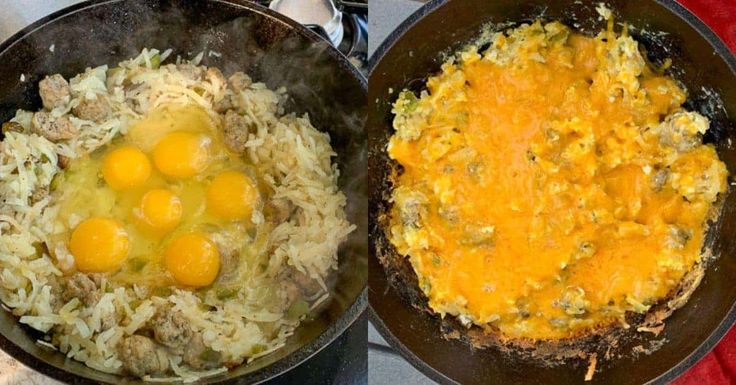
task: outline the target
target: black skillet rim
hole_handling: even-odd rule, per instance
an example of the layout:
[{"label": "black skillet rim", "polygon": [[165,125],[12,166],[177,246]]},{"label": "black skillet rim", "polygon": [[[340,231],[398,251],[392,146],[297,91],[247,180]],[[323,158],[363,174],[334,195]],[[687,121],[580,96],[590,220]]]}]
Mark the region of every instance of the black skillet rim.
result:
[{"label": "black skillet rim", "polygon": [[[714,348],[718,343],[736,323],[736,302],[726,316],[715,330],[692,352],[680,362],[648,383],[653,384],[666,384],[674,380],[695,364]],[[686,22],[710,44],[718,55],[724,60],[732,72],[736,74],[736,57],[721,39],[700,19],[686,8],[674,0],[652,0]],[[368,309],[371,321],[381,336],[413,366],[428,377],[443,384],[456,384],[458,383],[422,360],[412,351],[404,345],[400,339],[394,335],[375,310],[369,300]],[[368,60],[368,78],[387,53],[403,35],[426,16],[441,7],[448,0],[431,0],[416,11],[405,20],[393,31],[389,35]],[[371,258],[376,258],[372,253]]]},{"label": "black skillet rim", "polygon": [[[367,286],[361,292],[341,316],[316,338],[282,359],[261,369],[235,378],[219,381],[213,376],[211,383],[232,383],[248,379],[253,384],[263,383],[296,367],[324,349],[353,324],[365,310],[367,306]],[[0,349],[25,365],[51,378],[73,384],[99,384],[100,382],[78,375],[40,360],[0,334]],[[0,44],[0,55],[37,30],[56,20],[89,8],[111,3],[117,3],[126,0],[88,0],[61,9],[38,20],[17,32]],[[233,5],[251,12],[258,13],[284,24],[312,42],[324,41],[320,36],[297,22],[258,4],[244,0],[209,0],[215,3]],[[367,93],[367,78],[340,52],[329,44],[326,50],[333,59],[338,61],[339,65],[351,73],[359,82],[363,90]],[[211,382],[206,377],[203,382]]]}]

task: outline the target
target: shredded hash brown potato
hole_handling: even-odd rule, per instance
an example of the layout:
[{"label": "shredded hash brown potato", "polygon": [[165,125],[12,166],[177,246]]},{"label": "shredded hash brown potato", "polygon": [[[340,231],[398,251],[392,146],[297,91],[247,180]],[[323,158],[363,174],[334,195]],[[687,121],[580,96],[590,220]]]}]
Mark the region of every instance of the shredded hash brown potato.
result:
[{"label": "shredded hash brown potato", "polygon": [[[337,186],[338,171],[328,135],[313,128],[308,117],[284,113],[282,106],[287,96],[285,89],[273,91],[238,71],[227,78],[216,68],[197,65],[202,53],[191,62],[163,63],[171,51],[145,50],[137,57],[115,66],[90,68],[68,81],[58,74],[48,76],[38,84],[45,109],[34,112],[19,110],[12,120],[3,124],[4,138],[0,150],[0,301],[23,323],[46,334],[45,340],[67,356],[100,371],[144,378],[149,381],[192,381],[219,373],[282,348],[302,320],[323,307],[330,296],[330,280],[337,267],[338,246],[355,227],[345,219],[346,198]],[[156,183],[181,196],[184,213],[177,231],[197,231],[197,244],[219,259],[203,282],[196,272],[170,277],[188,266],[175,260],[191,253],[187,245],[165,251],[175,262],[161,267],[159,249],[148,259],[134,258],[145,238],[128,221],[130,208],[113,220],[105,218],[90,222],[78,245],[71,240],[88,216],[113,216],[124,207],[119,199],[139,199],[134,190],[116,191],[122,182]],[[231,203],[222,186],[202,199],[204,188],[187,194],[185,181],[161,176],[148,169],[108,170],[97,160],[126,143],[121,163],[152,158],[158,171],[179,167],[176,158],[191,155],[175,147],[157,158],[164,131],[173,127],[179,129],[165,138],[195,129],[213,146],[209,155],[221,160],[206,167],[240,167],[257,187],[257,202],[231,219]],[[118,254],[112,260],[100,261],[98,237],[107,230],[116,237],[103,243]],[[213,202],[221,206],[219,223],[202,214]],[[91,256],[85,265],[75,256],[74,247]],[[205,186],[213,179],[203,172],[193,178]],[[197,204],[190,210],[185,202],[192,197]],[[129,170],[142,170],[138,182]],[[155,205],[150,212],[166,220]],[[124,247],[116,247],[117,238],[125,238]],[[154,239],[162,244],[172,243],[166,237]],[[235,180],[245,180],[243,174],[233,173]],[[198,224],[187,218],[205,218]]]},{"label": "shredded hash brown potato", "polygon": [[702,135],[710,128],[707,117],[681,108],[687,94],[676,81],[648,63],[639,51],[637,42],[625,30],[617,34],[609,17],[609,28],[594,37],[583,36],[558,22],[526,24],[494,35],[486,52],[471,46],[444,64],[441,73],[428,79],[427,89],[418,96],[405,89],[394,104],[394,133],[388,145],[388,155],[402,167],[394,178],[393,205],[389,238],[400,254],[408,256],[431,308],[442,316],[450,313],[466,326],[477,325],[508,340],[558,340],[582,335],[601,328],[624,324],[627,312],[644,313],[675,290],[689,271],[699,266],[706,228],[718,196],[726,191],[727,170],[712,145],[702,144]]}]

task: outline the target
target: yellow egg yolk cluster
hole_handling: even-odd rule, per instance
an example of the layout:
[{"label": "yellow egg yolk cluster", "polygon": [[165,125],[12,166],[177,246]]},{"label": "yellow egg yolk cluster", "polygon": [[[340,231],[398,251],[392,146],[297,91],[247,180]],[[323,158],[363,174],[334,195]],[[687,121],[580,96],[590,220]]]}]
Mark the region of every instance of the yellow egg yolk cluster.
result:
[{"label": "yellow egg yolk cluster", "polygon": [[143,196],[139,207],[133,210],[133,214],[138,220],[137,225],[156,234],[166,233],[176,227],[180,222],[183,212],[183,207],[180,198],[167,189],[155,189],[149,191]]},{"label": "yellow egg yolk cluster", "polygon": [[220,256],[217,247],[206,237],[200,234],[194,233],[190,233],[177,238],[170,243],[165,252],[165,264],[167,268],[178,282],[184,285],[196,287],[206,286],[212,283],[218,274],[220,265]]},{"label": "yellow egg yolk cluster", "polygon": [[105,158],[103,162],[102,175],[109,186],[117,191],[139,186],[146,182],[150,176],[151,172],[151,166],[147,157],[139,149],[129,146],[124,146],[110,152]]},{"label": "yellow egg yolk cluster", "polygon": [[[216,131],[173,124],[162,126],[184,127],[183,130],[156,131],[162,124],[162,116],[155,116],[148,120],[157,123],[155,127],[145,126],[146,121],[139,123],[140,128],[158,135],[158,140],[147,143],[125,140],[106,151],[75,163],[70,169],[70,183],[88,185],[94,197],[74,197],[62,209],[67,216],[75,215],[85,218],[71,229],[68,245],[78,271],[116,274],[130,278],[132,273],[138,274],[137,279],[156,282],[161,285],[172,284],[195,288],[211,285],[219,274],[220,256],[213,232],[243,223],[252,225],[251,218],[261,199],[254,179],[244,170],[248,169],[242,161],[227,154]],[[104,187],[94,180],[95,176],[104,180]],[[153,279],[143,274],[160,276]]]},{"label": "yellow egg yolk cluster", "polygon": [[153,154],[154,163],[159,171],[164,175],[175,178],[187,178],[195,176],[207,167],[208,157],[208,151],[207,146],[210,140],[206,137],[184,132],[176,132],[167,136],[158,143],[155,148]]},{"label": "yellow egg yolk cluster", "polygon": [[121,224],[111,219],[105,218],[89,218],[78,225],[73,232],[69,244],[69,249],[75,257],[77,267],[80,271],[89,272],[105,272],[117,268],[125,259],[129,250],[129,236]]},{"label": "yellow egg yolk cluster", "polygon": [[225,171],[214,178],[209,187],[207,193],[207,208],[215,215],[226,220],[240,220],[248,218],[252,212],[253,204],[258,200],[258,193],[251,179],[242,173],[233,171]]}]

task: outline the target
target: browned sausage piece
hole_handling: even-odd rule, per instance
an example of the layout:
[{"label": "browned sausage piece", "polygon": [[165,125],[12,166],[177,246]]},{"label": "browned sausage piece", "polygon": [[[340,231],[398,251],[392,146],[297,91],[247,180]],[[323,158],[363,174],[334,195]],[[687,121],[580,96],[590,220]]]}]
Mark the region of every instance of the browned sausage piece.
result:
[{"label": "browned sausage piece", "polygon": [[99,122],[103,121],[111,114],[111,108],[108,100],[105,95],[95,95],[97,96],[93,99],[85,97],[81,98],[79,104],[72,109],[72,112],[81,119],[90,121]]},{"label": "browned sausage piece", "polygon": [[142,377],[148,374],[157,374],[165,372],[168,368],[168,360],[158,353],[156,344],[148,337],[137,335],[133,335],[123,339],[118,346],[118,351],[119,357],[123,364],[125,371],[133,376]]},{"label": "browned sausage piece", "polygon": [[39,82],[39,91],[43,104],[44,108],[50,110],[56,107],[60,107],[66,105],[70,100],[70,89],[69,84],[60,74],[53,74],[55,75],[47,76]]},{"label": "browned sausage piece", "polygon": [[97,290],[97,285],[93,279],[86,274],[81,273],[77,273],[66,278],[66,284],[62,293],[62,297],[65,302],[67,302],[74,298],[78,298],[85,306],[93,306],[99,301],[99,293]]},{"label": "browned sausage piece", "polygon": [[236,104],[234,101],[234,95],[230,94],[231,93],[226,93],[221,99],[217,101],[213,104],[213,108],[216,112],[220,113],[224,113],[229,110],[236,108]]},{"label": "browned sausage piece", "polygon": [[171,348],[179,348],[185,345],[190,339],[192,332],[187,320],[184,317],[182,313],[178,311],[174,311],[167,307],[160,307],[156,314],[151,320],[151,326],[156,342]]},{"label": "browned sausage piece", "polygon": [[228,110],[225,116],[224,123],[224,137],[225,145],[232,151],[238,153],[244,153],[246,148],[246,144],[248,140],[249,132],[251,125],[246,117],[242,116],[233,110]]},{"label": "browned sausage piece", "polygon": [[50,112],[40,111],[33,114],[31,121],[31,132],[40,135],[53,142],[74,138],[78,135],[78,131],[76,127],[73,126],[69,119],[63,116],[56,118],[52,117]]}]

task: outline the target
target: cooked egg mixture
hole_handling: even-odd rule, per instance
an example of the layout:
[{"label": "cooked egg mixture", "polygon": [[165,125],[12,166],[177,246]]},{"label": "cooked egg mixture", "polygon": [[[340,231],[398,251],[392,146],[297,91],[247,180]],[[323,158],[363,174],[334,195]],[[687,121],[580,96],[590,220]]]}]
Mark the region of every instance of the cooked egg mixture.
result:
[{"label": "cooked egg mixture", "polygon": [[443,65],[441,74],[430,78],[420,98],[405,90],[394,104],[396,134],[389,141],[388,152],[404,169],[395,176],[390,238],[401,254],[408,255],[431,308],[442,315],[453,314],[465,325],[477,324],[510,339],[562,339],[624,321],[625,312],[643,313],[678,287],[686,273],[700,262],[706,224],[718,195],[726,191],[727,170],[711,145],[700,144],[709,124],[705,117],[682,109],[687,94],[677,82],[646,62],[628,32],[614,33],[610,19],[609,28],[592,38],[576,33],[559,23],[535,23],[494,35],[489,49],[482,53],[473,46]]},{"label": "cooked egg mixture", "polygon": [[68,229],[57,241],[66,246],[74,257],[76,270],[88,273],[110,273],[113,282],[163,287],[174,285],[192,288],[206,287],[214,282],[220,269],[223,249],[241,246],[240,255],[248,255],[248,248],[257,248],[263,233],[255,228],[262,204],[255,169],[244,162],[243,158],[227,151],[216,124],[201,107],[193,106],[167,106],[154,111],[130,127],[128,132],[105,148],[72,162],[63,175],[54,182],[61,202],[58,218],[60,224]]}]

